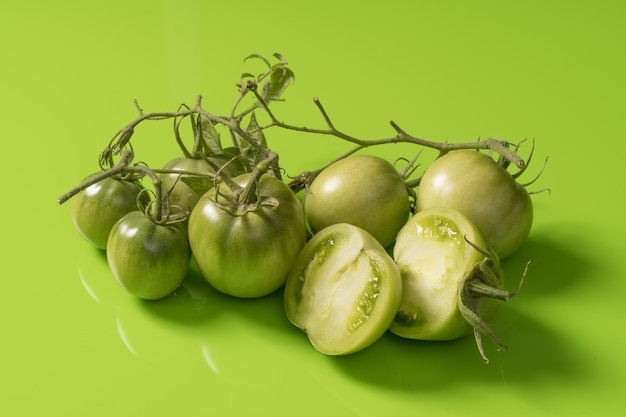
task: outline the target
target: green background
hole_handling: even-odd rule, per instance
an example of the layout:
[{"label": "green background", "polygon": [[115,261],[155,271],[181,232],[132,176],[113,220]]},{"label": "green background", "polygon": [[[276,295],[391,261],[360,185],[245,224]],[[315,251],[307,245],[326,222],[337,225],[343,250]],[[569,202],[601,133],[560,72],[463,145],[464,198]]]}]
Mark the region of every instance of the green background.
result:
[{"label": "green background", "polygon": [[[238,415],[272,416],[299,415],[379,416],[388,413],[401,416],[496,415],[611,415],[624,406],[626,382],[624,228],[625,47],[624,10],[618,1],[386,1],[382,2],[332,1],[167,1],[4,2],[0,7],[0,111],[2,134],[2,288],[0,292],[0,414],[13,416]],[[496,352],[494,343],[485,342],[492,363],[484,365],[471,338],[445,343],[413,343],[388,335],[366,351],[347,357],[326,357],[316,352],[299,331],[285,321],[279,293],[260,300],[237,300],[214,293],[193,278],[174,297],[158,303],[139,302],[123,292],[112,279],[104,255],[90,248],[72,228],[68,206],[58,206],[55,199],[97,168],[98,155],[115,132],[136,116],[133,98],[147,111],[171,111],[202,93],[207,110],[224,114],[235,99],[238,74],[263,70],[261,63],[242,59],[253,52],[268,56],[277,51],[285,55],[297,79],[274,109],[285,122],[323,127],[323,121],[310,99],[319,96],[340,129],[365,139],[392,136],[391,119],[413,135],[433,140],[458,142],[493,137],[516,142],[525,138],[536,140],[535,159],[526,176],[530,180],[540,171],[544,158],[549,157],[546,170],[533,187],[552,191],[535,195],[535,223],[527,244],[504,263],[505,273],[514,283],[528,258],[532,261],[522,293],[503,307],[493,325],[509,346],[508,352]],[[289,174],[319,167],[345,145],[334,139],[267,132]],[[134,150],[142,159],[158,166],[175,153],[169,123],[154,122],[138,129]],[[417,149],[395,146],[380,151],[387,157],[409,156]]]}]

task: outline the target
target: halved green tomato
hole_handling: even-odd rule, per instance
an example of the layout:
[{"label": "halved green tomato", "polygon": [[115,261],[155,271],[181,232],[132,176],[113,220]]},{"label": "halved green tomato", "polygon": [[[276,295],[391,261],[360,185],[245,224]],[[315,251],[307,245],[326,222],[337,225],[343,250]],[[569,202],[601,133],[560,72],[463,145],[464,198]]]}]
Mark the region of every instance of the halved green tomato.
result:
[{"label": "halved green tomato", "polygon": [[359,227],[344,223],[338,223],[322,229],[303,248],[286,282],[284,298],[286,315],[293,324],[305,332],[313,346],[320,352],[330,355],[342,355],[352,353],[368,347],[383,335],[393,320],[400,304],[402,284],[398,268],[382,246],[372,235]]},{"label": "halved green tomato", "polygon": [[456,210],[440,207],[421,211],[415,214],[399,232],[393,254],[402,276],[403,290],[401,305],[390,329],[393,333],[405,338],[424,340],[450,340],[474,333],[481,354],[486,360],[480,339],[483,334],[492,338],[504,348],[503,344],[486,323],[495,315],[500,304],[497,300],[505,300],[514,295],[502,289],[502,272],[498,257],[488,245],[476,226],[465,216]]}]

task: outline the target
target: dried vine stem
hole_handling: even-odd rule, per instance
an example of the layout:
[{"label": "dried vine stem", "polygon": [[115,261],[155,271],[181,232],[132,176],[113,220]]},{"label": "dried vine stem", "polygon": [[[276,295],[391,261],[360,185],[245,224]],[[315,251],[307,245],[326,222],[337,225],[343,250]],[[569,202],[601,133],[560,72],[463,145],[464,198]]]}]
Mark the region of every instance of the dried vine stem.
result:
[{"label": "dried vine stem", "polygon": [[[292,73],[279,73],[285,71],[286,63],[280,55],[274,55],[280,58],[280,64],[273,66],[266,60],[262,59],[268,66],[268,71],[255,79],[251,74],[243,73],[238,85],[239,93],[228,116],[219,116],[206,111],[202,106],[202,96],[198,95],[194,107],[181,106],[177,111],[145,113],[135,100],[139,115],[115,134],[101,155],[101,165],[110,167],[114,166],[113,156],[120,154],[127,148],[137,126],[145,120],[155,120],[174,119],[174,128],[177,141],[186,156],[192,155],[184,148],[178,129],[183,118],[192,117],[192,124],[196,117],[202,117],[214,124],[222,125],[229,130],[234,142],[237,136],[247,143],[247,146],[263,158],[270,156],[271,150],[256,140],[253,136],[267,129],[275,127],[293,131],[332,136],[356,145],[332,160],[325,166],[315,170],[300,173],[289,185],[294,190],[300,190],[328,165],[347,157],[365,148],[396,143],[410,143],[439,151],[439,157],[453,150],[469,149],[478,150],[487,150],[498,154],[500,163],[504,166],[514,164],[523,173],[527,163],[516,153],[519,146],[506,141],[490,138],[485,140],[459,143],[439,142],[428,140],[410,135],[393,120],[389,122],[395,132],[394,136],[372,139],[361,139],[346,133],[336,127],[331,118],[317,96],[312,100],[322,116],[326,126],[322,128],[311,128],[304,126],[299,126],[281,121],[269,107],[269,102],[279,100],[280,95],[291,81]],[[268,115],[270,122],[263,126],[256,126],[254,132],[241,127],[242,120],[259,109],[263,110]],[[285,75],[284,79],[278,81],[273,87],[276,91],[274,97],[265,87],[262,91],[258,88],[261,81],[274,77],[277,73]],[[238,108],[249,93],[254,95],[255,101],[241,112]],[[271,170],[279,179],[281,175],[277,157],[268,158],[272,163]],[[419,178],[406,182],[413,188],[419,184]],[[194,147],[193,154],[198,150]],[[261,58],[254,55],[250,57]]]},{"label": "dried vine stem", "polygon": [[[315,104],[321,113],[327,125],[326,129],[312,128],[292,125],[287,123],[281,122],[267,106],[263,106],[272,122],[262,128],[268,128],[274,126],[289,130],[333,136],[339,138],[357,145],[355,149],[348,152],[350,154],[367,147],[393,143],[410,143],[438,150],[441,156],[450,151],[464,149],[477,149],[490,150],[496,152],[520,169],[524,168],[525,162],[517,153],[510,148],[511,143],[491,138],[482,141],[458,143],[439,142],[431,141],[410,135],[403,130],[393,121],[388,122],[396,132],[395,136],[377,139],[360,139],[345,133],[337,129],[320,101],[317,97],[313,99]],[[262,97],[256,96],[261,101]]]},{"label": "dried vine stem", "polygon": [[[393,120],[389,122],[394,132],[392,136],[370,139],[361,139],[338,129],[319,99],[315,97],[313,101],[323,119],[325,126],[318,128],[299,126],[281,121],[269,107],[271,102],[282,101],[282,94],[295,78],[281,54],[273,54],[280,61],[275,65],[259,55],[253,54],[246,58],[260,58],[267,66],[267,71],[257,76],[247,73],[242,74],[237,85],[238,95],[227,115],[217,115],[205,110],[202,105],[202,96],[198,95],[193,106],[181,105],[176,111],[160,112],[144,112],[135,99],[134,104],[138,114],[132,121],[115,133],[101,153],[99,161],[102,172],[94,174],[58,199],[59,205],[89,186],[107,177],[117,175],[132,178],[150,177],[155,189],[153,216],[156,222],[167,221],[169,214],[167,196],[162,195],[160,174],[173,173],[167,170],[151,169],[140,164],[131,165],[132,155],[131,139],[137,127],[145,121],[173,119],[174,137],[184,156],[188,158],[203,158],[216,172],[210,176],[215,183],[224,182],[231,188],[241,206],[250,207],[255,203],[256,183],[262,174],[269,171],[277,178],[282,178],[278,155],[267,146],[263,131],[272,128],[330,136],[343,140],[354,146],[316,170],[301,172],[288,184],[292,190],[299,191],[306,187],[318,174],[334,162],[345,158],[365,148],[387,144],[408,143],[439,151],[439,157],[451,151],[464,149],[485,150],[498,154],[498,162],[505,168],[511,164],[518,168],[515,178],[523,173],[533,154],[525,162],[517,153],[521,142],[517,144],[491,138],[485,140],[461,143],[435,142],[410,135]],[[240,187],[210,159],[213,152],[219,155],[222,148],[219,133],[215,129],[216,124],[226,128],[251,174],[251,179],[246,187]],[[194,136],[194,145],[190,152],[183,142],[180,129],[183,121],[189,118]],[[422,178],[409,179],[406,173],[415,171],[415,156],[402,173],[408,188],[415,188]],[[264,126],[259,125],[255,115],[258,110],[268,115],[270,121]],[[177,174],[203,178],[206,174],[176,171]],[[242,109],[245,98],[251,95],[255,98]],[[247,126],[242,128],[243,119],[249,120]]]},{"label": "dried vine stem", "polygon": [[[512,163],[521,170],[525,170],[526,162],[511,147],[511,142],[489,138],[485,140],[459,143],[437,142],[416,137],[409,134],[393,121],[389,122],[396,134],[390,137],[375,139],[359,139],[336,128],[332,120],[319,99],[316,97],[312,100],[320,112],[326,124],[326,128],[311,128],[304,126],[298,126],[280,121],[255,90],[252,90],[261,106],[269,116],[270,122],[260,129],[267,129],[273,127],[277,127],[288,130],[336,137],[356,145],[356,146],[338,157],[332,160],[325,166],[313,171],[304,172],[295,177],[290,185],[292,189],[299,190],[315,177],[318,173],[331,164],[355,153],[362,149],[374,146],[396,143],[410,143],[437,150],[440,156],[454,150],[470,149],[475,150],[488,150],[498,153],[506,164]],[[409,184],[413,186],[418,185],[419,179]]]},{"label": "dried vine stem", "polygon": [[[389,122],[395,132],[394,136],[375,139],[361,139],[346,133],[336,128],[331,118],[321,102],[317,97],[312,100],[320,112],[326,124],[326,128],[311,128],[304,126],[298,126],[280,121],[257,90],[255,82],[248,82],[240,93],[237,103],[248,93],[253,93],[257,100],[254,105],[235,116],[235,108],[230,115],[225,117],[216,115],[205,110],[202,106],[202,96],[197,96],[195,106],[181,109],[171,112],[158,112],[144,113],[136,103],[140,115],[115,134],[104,151],[114,154],[119,153],[128,145],[136,127],[145,120],[162,120],[172,118],[176,119],[200,115],[217,124],[221,124],[244,139],[252,148],[261,153],[267,155],[270,151],[255,141],[241,126],[242,118],[257,108],[263,109],[270,119],[270,123],[259,127],[259,131],[275,127],[299,132],[332,136],[354,144],[353,148],[333,159],[325,166],[315,170],[300,173],[290,185],[292,189],[299,190],[309,181],[329,165],[336,161],[347,157],[365,148],[387,144],[400,143],[410,143],[437,150],[440,156],[451,151],[464,149],[485,150],[496,152],[506,164],[512,163],[521,170],[525,169],[526,163],[517,153],[510,142],[489,138],[485,140],[459,143],[440,142],[432,141],[410,135],[397,124],[393,120]],[[278,158],[272,158],[275,165],[271,169],[279,176]],[[411,182],[410,186],[415,186],[419,183],[419,179]]]},{"label": "dried vine stem", "polygon": [[152,216],[155,222],[160,223],[164,223],[168,221],[169,213],[169,206],[164,209],[163,205],[167,205],[167,201],[163,198],[163,192],[161,188],[161,180],[156,171],[140,164],[131,165],[134,156],[132,150],[126,148],[122,154],[120,160],[110,168],[97,173],[90,176],[84,180],[77,186],[60,196],[56,202],[60,205],[64,203],[77,194],[90,186],[108,178],[120,175],[137,175],[141,177],[149,177],[154,187],[155,200],[154,200]]}]

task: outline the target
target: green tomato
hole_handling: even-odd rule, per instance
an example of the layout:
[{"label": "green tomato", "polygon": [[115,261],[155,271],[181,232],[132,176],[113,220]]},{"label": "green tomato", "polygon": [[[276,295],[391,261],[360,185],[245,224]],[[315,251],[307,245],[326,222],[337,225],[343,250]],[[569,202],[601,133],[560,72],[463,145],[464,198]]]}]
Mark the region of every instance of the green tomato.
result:
[{"label": "green tomato", "polygon": [[[163,191],[169,194],[169,202],[170,206],[176,206],[185,211],[191,211],[204,192],[199,192],[190,187],[180,179],[188,176],[184,174],[162,174],[161,177]],[[215,170],[203,158],[192,158],[181,157],[170,160],[162,169],[192,172],[203,174],[214,174]],[[245,172],[245,167],[238,156],[238,151],[234,148],[226,148],[223,155],[216,155],[208,158],[217,166],[223,168],[223,173],[232,177],[239,175]]]},{"label": "green tomato", "polygon": [[284,304],[287,317],[296,326],[305,331],[312,345],[320,352],[330,355],[343,355],[361,350],[371,345],[384,334],[393,320],[399,307],[402,294],[402,283],[398,268],[381,244],[370,234],[361,228],[345,223],[339,223],[320,230],[306,245],[299,256],[287,280],[284,295]]},{"label": "green tomato", "polygon": [[[284,284],[288,274],[306,239],[306,227],[302,206],[296,195],[279,179],[266,174],[258,180],[257,191],[260,203],[236,213],[225,207],[233,194],[225,182],[205,193],[190,214],[188,233],[192,251],[202,275],[214,288],[223,293],[242,298],[260,297],[274,292]],[[233,179],[237,184],[244,187],[250,179],[250,174],[244,174]]]},{"label": "green tomato", "polygon": [[481,353],[484,357],[479,337],[484,333],[503,345],[487,324],[497,312],[501,300],[507,300],[512,294],[502,289],[502,272],[497,255],[491,250],[478,229],[466,216],[456,210],[440,207],[420,211],[411,218],[398,234],[393,254],[402,276],[403,291],[401,305],[389,330],[395,334],[405,338],[421,340],[452,340],[474,332]]},{"label": "green tomato", "polygon": [[305,213],[310,227],[314,233],[330,225],[338,223],[347,223],[360,227],[370,233],[385,247],[392,245],[397,233],[409,217],[411,206],[409,191],[403,178],[387,160],[375,156],[361,155],[342,159],[330,165],[319,174],[308,187],[304,199]]},{"label": "green tomato", "polygon": [[[161,186],[164,192],[168,193],[168,200],[171,207],[176,206],[186,211],[190,211],[201,197],[201,193],[199,193],[190,187],[180,179],[188,176],[184,174],[161,174]],[[164,165],[163,169],[193,172],[205,174],[213,174],[214,170],[202,159],[180,157],[173,159]]]},{"label": "green tomato", "polygon": [[190,264],[191,253],[185,233],[178,224],[167,225],[163,224],[158,224],[141,212],[136,211],[127,214],[114,225],[107,243],[107,260],[115,278],[122,288],[135,296],[143,299],[152,300],[160,299],[170,294],[180,286],[186,275]]},{"label": "green tomato", "polygon": [[531,229],[533,218],[533,210],[532,201],[527,190],[514,179],[509,172],[488,155],[476,151],[462,150],[450,152],[434,161],[426,170],[419,185],[416,204],[418,211],[434,207],[447,207],[455,209],[467,216],[478,228],[484,237],[501,259],[511,255],[524,243]]},{"label": "green tomato", "polygon": [[112,177],[108,177],[88,187],[73,197],[70,202],[70,212],[73,224],[81,236],[96,248],[105,249],[110,232],[114,224],[127,213],[138,210],[138,195],[144,189],[137,181],[127,181]]}]

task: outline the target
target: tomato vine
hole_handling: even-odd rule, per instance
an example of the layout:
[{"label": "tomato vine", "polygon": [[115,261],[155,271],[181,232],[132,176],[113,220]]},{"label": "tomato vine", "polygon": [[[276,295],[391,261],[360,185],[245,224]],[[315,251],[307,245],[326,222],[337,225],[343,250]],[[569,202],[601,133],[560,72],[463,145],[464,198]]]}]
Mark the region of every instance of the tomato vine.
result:
[{"label": "tomato vine", "polygon": [[[437,161],[463,154],[462,150],[484,151],[495,157],[488,169],[478,176],[478,187],[482,187],[487,174],[517,189],[518,185],[516,180],[527,168],[534,154],[534,140],[527,160],[517,154],[524,140],[517,143],[491,138],[478,141],[454,143],[434,141],[411,135],[391,119],[392,134],[384,137],[363,139],[338,128],[318,97],[312,99],[324,122],[322,127],[308,127],[281,121],[271,106],[272,102],[283,101],[283,94],[296,78],[282,54],[274,54],[275,63],[260,55],[254,54],[244,58],[260,60],[267,68],[260,74],[242,73],[237,83],[237,95],[227,115],[206,110],[200,94],[192,105],[181,104],[176,110],[147,112],[134,100],[137,115],[110,138],[98,159],[100,169],[58,198],[58,204],[62,204],[91,186],[111,177],[132,182],[146,178],[153,187],[140,190],[137,196],[137,208],[157,226],[141,218],[146,239],[156,239],[157,230],[177,245],[184,240],[178,260],[188,263],[189,253],[212,252],[222,255],[221,266],[228,265],[233,276],[241,276],[239,253],[231,250],[257,254],[254,267],[261,282],[273,274],[271,252],[259,254],[273,244],[274,252],[291,251],[289,259],[281,255],[282,269],[288,272],[308,237],[328,227],[323,209],[318,217],[323,219],[315,229],[314,200],[309,200],[309,213],[305,211],[294,193],[315,188],[314,180],[322,181],[330,167],[367,148],[402,143],[417,145],[418,150],[400,171],[385,161],[370,160],[370,167],[379,165],[379,177],[387,176],[387,182],[373,191],[374,198],[355,208],[353,201],[332,211],[351,215],[362,207],[375,205],[371,200],[380,200],[379,189],[397,189],[397,216],[390,215],[391,210],[361,211],[365,218],[397,217],[394,227],[384,224],[384,240],[365,224],[333,219],[330,226],[349,223],[380,244],[379,252],[383,253],[396,243],[398,231],[417,210],[417,194],[414,188],[427,189],[427,174],[411,180],[423,149],[438,150]],[[336,138],[353,146],[319,168],[298,173],[285,184],[278,154],[267,144],[266,133],[275,129]],[[459,291],[459,312],[472,327],[481,356],[486,359],[481,342],[481,335],[487,335],[504,348],[502,343],[472,305],[477,297],[505,300],[518,293],[499,289],[495,266],[510,250],[490,252],[474,247],[484,258],[469,272],[482,278],[469,281]],[[185,159],[193,159],[193,164],[172,165],[156,168],[134,160],[133,141],[137,127],[147,121],[172,120],[174,140]],[[284,284],[286,276],[272,276],[272,285],[259,292],[249,292],[249,282],[222,282],[224,269],[214,268],[196,257],[205,276],[212,276],[213,283],[222,283],[229,293],[245,297],[262,296]],[[186,206],[171,203],[170,197],[179,181],[197,194],[193,204],[186,198]],[[249,217],[238,223],[245,238],[231,236],[229,219]],[[189,148],[183,136],[183,123],[189,123],[194,144]],[[222,236],[233,245],[220,254],[224,241],[205,241],[206,236]],[[132,267],[129,272],[120,273],[121,281],[135,282],[136,270]],[[137,243],[133,243],[138,260],[150,256]],[[128,237],[118,233],[116,254],[120,252]],[[196,203],[208,208],[209,216],[192,208]],[[498,207],[497,201],[483,196],[484,205]],[[365,188],[372,182],[367,178],[351,188]],[[226,130],[232,144],[225,145],[220,133]],[[177,266],[172,268],[183,277],[187,269]],[[517,168],[515,174],[501,173],[510,166]],[[485,245],[494,246],[490,235],[485,235]],[[515,243],[515,249],[524,241],[528,231]],[[253,224],[261,225],[262,232],[251,231]],[[241,243],[252,235],[257,239],[252,243]],[[264,115],[265,124],[259,124],[258,113]],[[293,223],[278,233],[282,223]],[[163,227],[184,222],[184,227]],[[266,268],[258,268],[258,262],[267,262]],[[532,216],[530,202],[524,209]],[[139,223],[136,212],[130,222]],[[328,200],[317,206],[329,207]],[[351,176],[355,168],[344,170]],[[318,198],[324,199],[323,192],[318,192]],[[527,222],[529,229],[532,219],[530,215]],[[272,223],[272,216],[281,220]],[[465,152],[475,158],[477,153]],[[512,223],[521,223],[514,217]],[[385,321],[392,316],[384,314]]]},{"label": "tomato vine", "polygon": [[[293,191],[300,191],[320,172],[334,162],[347,157],[365,148],[397,143],[409,143],[439,151],[439,156],[454,150],[467,149],[488,150],[499,154],[503,165],[514,164],[522,173],[528,164],[516,153],[519,146],[507,141],[490,138],[480,141],[454,143],[433,141],[417,137],[408,133],[392,120],[390,124],[394,131],[392,136],[374,139],[360,139],[337,128],[318,97],[312,100],[325,121],[326,127],[316,128],[299,126],[281,121],[270,107],[271,102],[284,100],[280,97],[296,77],[281,54],[273,54],[279,61],[274,64],[260,55],[254,54],[245,59],[258,59],[265,63],[267,70],[256,77],[249,73],[242,73],[237,84],[238,94],[228,115],[219,115],[208,111],[203,107],[201,94],[197,96],[193,106],[182,105],[175,111],[144,112],[135,99],[138,116],[116,132],[100,155],[100,164],[103,170],[113,170],[113,174],[120,170],[139,175],[147,175],[159,182],[152,174],[163,172],[137,167],[131,168],[128,163],[123,167],[115,164],[114,157],[123,154],[129,147],[137,126],[147,121],[174,119],[174,137],[185,157],[202,158],[221,153],[223,148],[216,126],[223,126],[229,131],[233,142],[249,165],[249,170],[253,172],[272,172],[277,178],[281,178],[281,170],[276,156],[267,145],[264,135],[265,131],[275,128],[312,134],[332,136],[355,145],[352,149],[338,156],[320,168],[295,175],[289,184]],[[181,132],[182,121],[190,118],[194,139],[194,145],[191,151],[183,144]],[[205,190],[207,182],[197,173],[185,173],[193,177],[182,179],[194,187]],[[254,192],[254,181],[250,181],[249,189],[240,191],[248,205]],[[269,123],[262,126],[257,123],[255,111],[263,111],[269,118]],[[234,185],[218,166],[212,166],[216,171],[215,178]],[[242,110],[238,109],[249,94],[254,96],[254,102]],[[413,187],[419,184],[418,179],[407,183]],[[61,197],[58,203],[63,203],[68,197]],[[248,119],[248,124],[244,129],[243,122]],[[84,183],[77,188],[86,188]],[[110,174],[103,173],[101,179]],[[76,194],[74,189],[68,194]]]}]

